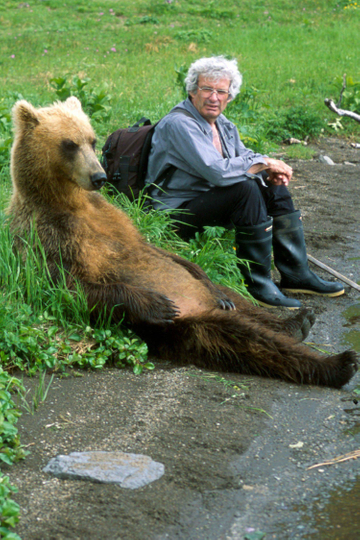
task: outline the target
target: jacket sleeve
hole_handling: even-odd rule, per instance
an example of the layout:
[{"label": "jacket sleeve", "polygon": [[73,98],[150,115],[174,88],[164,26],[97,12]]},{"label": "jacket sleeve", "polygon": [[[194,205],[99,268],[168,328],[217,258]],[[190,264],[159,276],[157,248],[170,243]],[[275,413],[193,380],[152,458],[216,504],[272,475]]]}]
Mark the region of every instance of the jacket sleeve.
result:
[{"label": "jacket sleeve", "polygon": [[265,158],[261,154],[257,154],[245,147],[237,134],[235,145],[236,157],[224,158],[215,148],[212,142],[211,133],[205,133],[201,126],[195,120],[176,116],[166,127],[169,144],[169,158],[172,164],[179,168],[191,174],[204,178],[209,182],[215,186],[223,186],[235,184],[241,180],[246,180],[245,175],[252,165],[259,163],[266,164]]}]

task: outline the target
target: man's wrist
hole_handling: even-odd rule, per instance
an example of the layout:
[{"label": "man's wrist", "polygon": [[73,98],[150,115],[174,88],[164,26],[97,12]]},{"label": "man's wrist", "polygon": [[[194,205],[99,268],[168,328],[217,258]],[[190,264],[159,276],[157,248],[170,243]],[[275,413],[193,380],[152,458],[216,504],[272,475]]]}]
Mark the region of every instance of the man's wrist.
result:
[{"label": "man's wrist", "polygon": [[254,174],[256,174],[265,170],[268,168],[268,165],[267,165],[263,163],[253,164],[248,170],[247,173]]}]

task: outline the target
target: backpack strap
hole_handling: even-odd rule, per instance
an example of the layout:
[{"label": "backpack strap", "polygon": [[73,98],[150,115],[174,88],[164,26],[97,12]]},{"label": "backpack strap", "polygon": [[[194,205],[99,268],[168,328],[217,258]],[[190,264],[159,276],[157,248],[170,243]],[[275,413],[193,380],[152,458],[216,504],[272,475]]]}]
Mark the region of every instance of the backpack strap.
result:
[{"label": "backpack strap", "polygon": [[176,107],[173,109],[168,113],[169,115],[175,113],[175,112],[179,112],[188,117],[195,119],[194,115],[190,112],[185,109],[184,109],[180,107]]},{"label": "backpack strap", "polygon": [[145,117],[142,117],[141,119],[137,121],[134,125],[128,128],[128,132],[137,132],[141,126],[142,123],[144,126],[149,125],[151,125],[151,120]]},{"label": "backpack strap", "polygon": [[[177,167],[173,165],[169,165],[169,167],[164,170],[161,174],[152,184],[160,185],[158,184],[162,183],[161,189],[165,189],[167,187],[172,177],[177,169]],[[185,116],[195,119],[194,115],[188,111],[180,107],[176,107],[170,111],[166,116],[179,112]]]}]

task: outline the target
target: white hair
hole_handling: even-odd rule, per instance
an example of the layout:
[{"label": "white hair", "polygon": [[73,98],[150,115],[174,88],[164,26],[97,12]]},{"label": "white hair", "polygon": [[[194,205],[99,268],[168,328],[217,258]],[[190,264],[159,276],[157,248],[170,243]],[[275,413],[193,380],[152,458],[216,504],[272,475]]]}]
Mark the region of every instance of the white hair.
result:
[{"label": "white hair", "polygon": [[236,97],[240,90],[240,87],[242,83],[242,76],[238,69],[236,59],[229,60],[222,56],[215,56],[207,58],[200,58],[191,64],[185,79],[186,91],[188,92],[197,93],[197,86],[200,75],[215,82],[216,82],[222,79],[230,79],[229,95],[229,99],[232,100]]}]

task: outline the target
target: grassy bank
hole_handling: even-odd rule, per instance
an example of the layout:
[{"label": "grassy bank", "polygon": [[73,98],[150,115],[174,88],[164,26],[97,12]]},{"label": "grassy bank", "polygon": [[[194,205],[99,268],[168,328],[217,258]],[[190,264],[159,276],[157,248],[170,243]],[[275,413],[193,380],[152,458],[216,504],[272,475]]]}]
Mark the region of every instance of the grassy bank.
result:
[{"label": "grassy bank", "polygon": [[345,73],[359,81],[360,76],[355,44],[358,38],[359,9],[344,9],[350,2],[315,0],[306,0],[289,3],[284,0],[272,1],[223,1],[219,6],[207,0],[193,1],[90,1],[80,0],[69,5],[57,0],[36,1],[30,4],[22,3],[17,6],[12,2],[3,0],[0,4],[2,50],[1,81],[2,95],[17,92],[39,104],[54,99],[49,79],[78,74],[81,78],[89,77],[94,85],[102,86],[112,97],[112,118],[106,127],[121,125],[137,119],[143,112],[157,119],[182,97],[175,83],[175,68],[186,67],[200,55],[226,54],[237,58],[244,77],[245,88],[256,87],[263,110],[282,110],[293,105],[301,105],[315,111],[326,121],[330,114],[323,105],[323,97],[338,96],[339,88],[334,87],[334,81]]}]

